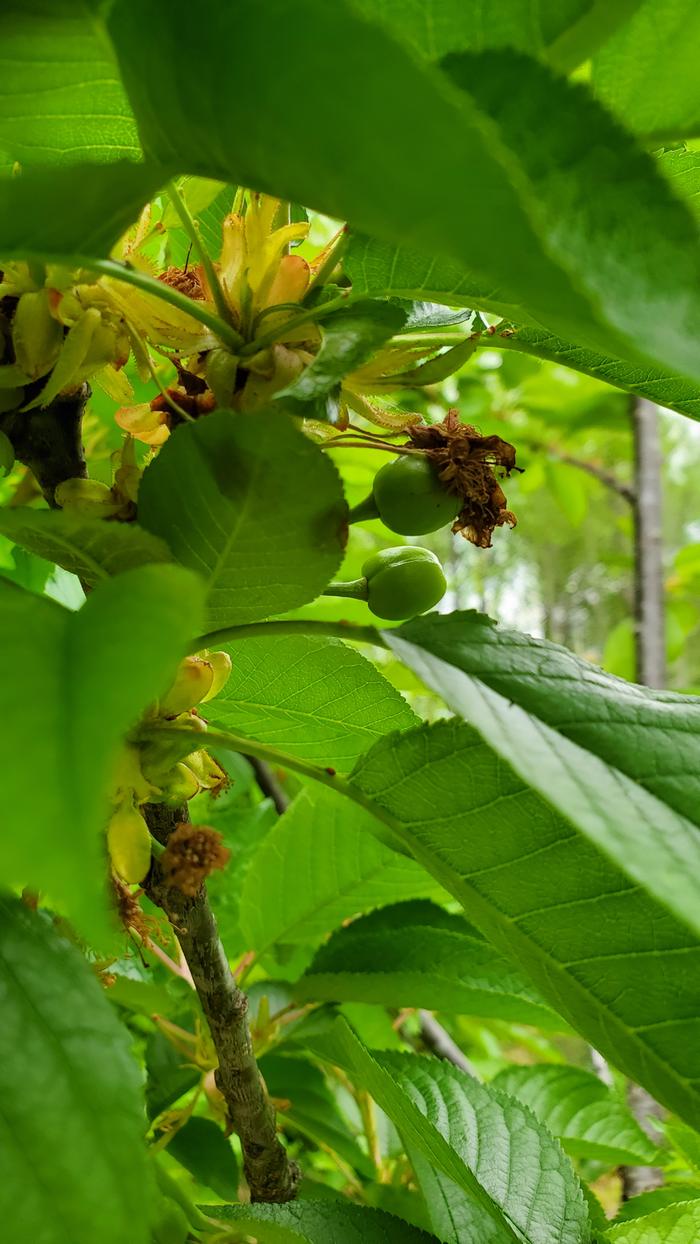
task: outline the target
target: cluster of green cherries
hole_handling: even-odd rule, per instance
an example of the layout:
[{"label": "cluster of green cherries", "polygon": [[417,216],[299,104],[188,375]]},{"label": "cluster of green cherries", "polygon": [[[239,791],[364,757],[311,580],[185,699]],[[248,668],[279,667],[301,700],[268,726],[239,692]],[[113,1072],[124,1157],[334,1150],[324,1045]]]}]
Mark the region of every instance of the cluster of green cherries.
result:
[{"label": "cluster of green cherries", "polygon": [[[373,614],[385,620],[401,620],[418,615],[434,607],[444,596],[447,585],[441,562],[432,551],[421,547],[408,545],[382,550],[368,558],[362,566],[362,577],[356,581],[330,583],[325,594],[365,600]],[[454,520],[460,501],[443,486],[433,466],[424,455],[402,455],[381,468],[375,477],[371,494],[350,512],[350,522],[379,518],[389,530],[402,535],[421,535],[438,530]]]}]

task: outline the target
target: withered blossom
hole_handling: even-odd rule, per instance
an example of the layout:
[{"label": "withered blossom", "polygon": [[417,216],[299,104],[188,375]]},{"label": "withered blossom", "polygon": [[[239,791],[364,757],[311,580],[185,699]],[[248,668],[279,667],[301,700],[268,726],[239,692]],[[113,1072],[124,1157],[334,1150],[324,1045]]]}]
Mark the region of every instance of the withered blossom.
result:
[{"label": "withered blossom", "polygon": [[184,822],[179,824],[169,838],[166,848],[160,859],[160,865],[167,882],[188,897],[195,897],[204,881],[214,870],[224,868],[230,857],[230,851],[222,845],[222,834],[209,826],[198,826]]},{"label": "withered blossom", "polygon": [[460,499],[461,507],[451,529],[482,549],[491,547],[494,528],[505,525],[513,528],[518,520],[507,507],[507,500],[492,467],[501,467],[506,476],[516,469],[516,449],[497,435],[483,437],[473,426],[460,423],[457,409],[451,409],[441,423],[427,426],[423,425],[407,429],[411,445],[424,451],[436,467],[439,477],[448,490]]}]

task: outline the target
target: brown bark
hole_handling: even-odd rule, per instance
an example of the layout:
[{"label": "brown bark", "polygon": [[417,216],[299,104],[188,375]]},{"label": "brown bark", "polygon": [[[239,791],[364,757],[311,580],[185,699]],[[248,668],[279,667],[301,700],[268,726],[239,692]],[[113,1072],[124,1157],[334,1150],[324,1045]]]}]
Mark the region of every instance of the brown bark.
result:
[{"label": "brown bark", "polygon": [[[55,490],[60,483],[72,478],[88,478],[81,436],[81,424],[90,389],[85,383],[78,392],[69,396],[59,396],[45,408],[10,412],[0,417],[0,427],[12,444],[16,458],[32,471],[48,504],[56,509]],[[25,396],[30,396],[29,386]]]}]

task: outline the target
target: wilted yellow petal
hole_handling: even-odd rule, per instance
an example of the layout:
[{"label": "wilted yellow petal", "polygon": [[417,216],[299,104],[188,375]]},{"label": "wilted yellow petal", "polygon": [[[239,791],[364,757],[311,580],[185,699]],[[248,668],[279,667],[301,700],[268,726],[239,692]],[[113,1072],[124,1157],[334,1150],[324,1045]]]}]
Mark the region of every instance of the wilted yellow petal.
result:
[{"label": "wilted yellow petal", "polygon": [[219,276],[228,304],[236,316],[240,318],[241,296],[245,279],[247,256],[245,228],[243,218],[236,214],[228,214],[223,223],[223,240],[219,271]]},{"label": "wilted yellow petal", "polygon": [[122,315],[128,326],[133,326],[147,341],[169,347],[182,353],[194,353],[213,347],[218,342],[212,333],[191,316],[158,297],[104,277],[101,283],[113,305]]},{"label": "wilted yellow petal", "polygon": [[308,287],[310,276],[309,265],[303,257],[295,254],[283,256],[267,292],[265,299],[261,306],[270,307],[281,303],[296,302],[302,299]]},{"label": "wilted yellow petal", "polygon": [[126,432],[137,440],[153,447],[161,445],[168,439],[169,435],[168,419],[166,411],[152,409],[149,403],[143,403],[130,406],[121,407],[115,414],[115,422]]}]

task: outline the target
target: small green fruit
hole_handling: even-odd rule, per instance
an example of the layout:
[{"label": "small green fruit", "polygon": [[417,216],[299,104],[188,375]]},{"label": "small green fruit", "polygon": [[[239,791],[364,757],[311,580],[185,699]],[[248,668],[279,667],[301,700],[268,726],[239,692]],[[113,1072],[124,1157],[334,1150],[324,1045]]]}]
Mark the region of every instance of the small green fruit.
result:
[{"label": "small green fruit", "polygon": [[445,526],[453,520],[459,508],[459,500],[447,491],[439,479],[434,467],[425,456],[404,455],[382,467],[375,477],[373,485],[373,496],[380,518],[391,531],[406,535],[419,535],[429,533]]},{"label": "small green fruit", "polygon": [[399,620],[409,618],[429,610],[440,601],[446,590],[447,584],[440,562],[433,552],[420,547],[407,546],[383,550],[369,558],[361,569],[367,583],[369,609],[376,615],[387,620]]}]

